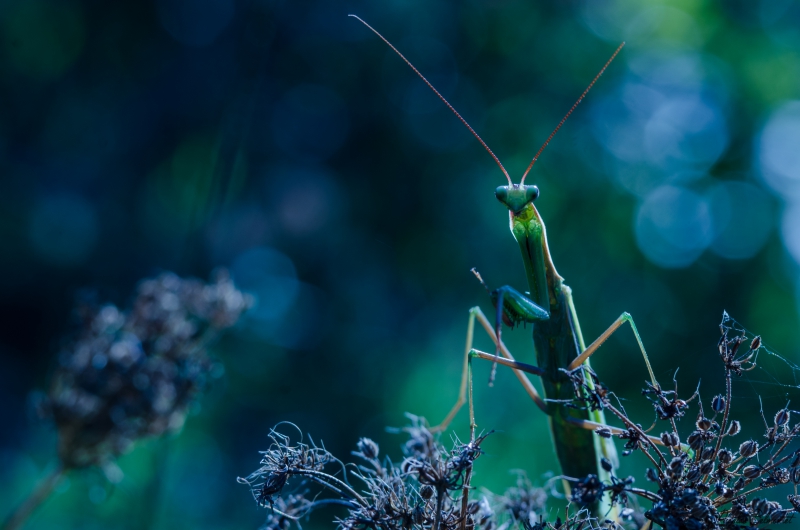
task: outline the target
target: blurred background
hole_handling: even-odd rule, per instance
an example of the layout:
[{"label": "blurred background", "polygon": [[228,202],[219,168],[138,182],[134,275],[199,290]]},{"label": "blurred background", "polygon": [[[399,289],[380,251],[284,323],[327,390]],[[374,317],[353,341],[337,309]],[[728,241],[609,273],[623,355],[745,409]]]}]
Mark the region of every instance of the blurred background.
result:
[{"label": "blurred background", "polygon": [[[624,311],[633,314],[659,379],[667,386],[678,366],[681,393],[688,397],[701,379],[704,401],[723,388],[716,346],[723,309],[780,355],[734,384],[734,415],[754,429],[762,429],[757,396],[762,395],[768,416],[798,394],[800,263],[800,5],[786,0],[695,2],[573,1],[554,4],[523,1],[405,2],[249,0],[153,1],[3,0],[0,8],[0,390],[0,517],[11,510],[55,462],[55,432],[32,413],[31,392],[46,389],[56,354],[73,328],[72,307],[77,293],[92,288],[101,300],[127,305],[138,281],[165,270],[206,279],[215,268],[228,267],[239,288],[253,294],[257,303],[212,351],[226,368],[177,436],[142,443],[118,461],[126,478],[112,486],[97,469],[71,473],[31,521],[28,528],[257,528],[266,516],[236,479],[256,469],[270,427],[283,419],[294,423],[344,458],[362,435],[371,437],[398,460],[401,439],[384,428],[404,425],[406,410],[440,422],[456,398],[469,307],[491,305],[469,268],[476,266],[490,286],[526,286],[518,248],[508,230],[507,211],[492,194],[506,180],[488,154],[402,61],[348,13],[360,15],[393,42],[467,119],[518,180],[534,153],[623,39],[628,44],[549,146],[527,180],[542,190],[537,205],[547,224],[554,263],[573,290],[587,343]],[[543,417],[510,374],[501,370],[495,387],[487,388],[488,365],[476,371],[477,422],[484,429],[496,429],[477,465],[476,483],[500,491],[515,481],[506,469],[524,469],[535,482],[557,469]],[[645,426],[653,413],[638,395],[647,374],[629,329],[622,329],[597,354],[594,367]],[[505,333],[510,347],[522,361],[533,359],[529,329]],[[463,410],[453,425],[465,437],[468,420]],[[320,513],[310,527],[330,527],[330,517]]]}]

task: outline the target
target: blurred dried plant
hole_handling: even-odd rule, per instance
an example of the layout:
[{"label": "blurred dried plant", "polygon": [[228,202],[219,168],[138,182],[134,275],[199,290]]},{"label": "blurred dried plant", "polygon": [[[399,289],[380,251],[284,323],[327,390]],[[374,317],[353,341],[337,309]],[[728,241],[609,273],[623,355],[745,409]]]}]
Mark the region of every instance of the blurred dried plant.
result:
[{"label": "blurred dried plant", "polygon": [[183,425],[189,407],[207,385],[216,364],[207,354],[207,348],[223,329],[231,327],[252,304],[252,298],[236,289],[226,271],[217,271],[211,284],[194,279],[183,279],[170,272],[139,282],[131,310],[123,311],[111,303],[94,308],[81,303],[77,310],[81,326],[76,337],[58,356],[58,363],[47,393],[37,405],[40,415],[53,421],[58,431],[58,467],[8,519],[3,528],[10,529],[19,527],[35,508],[50,492],[65,471],[90,466],[100,466],[112,482],[122,477],[114,462],[115,457],[131,449],[137,440],[178,430]]}]

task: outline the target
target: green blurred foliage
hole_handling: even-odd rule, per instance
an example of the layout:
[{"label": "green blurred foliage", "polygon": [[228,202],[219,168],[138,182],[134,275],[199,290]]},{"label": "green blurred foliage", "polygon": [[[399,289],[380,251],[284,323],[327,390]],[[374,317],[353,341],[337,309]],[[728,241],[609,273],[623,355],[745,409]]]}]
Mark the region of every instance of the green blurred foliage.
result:
[{"label": "green blurred foliage", "polygon": [[[628,44],[546,150],[528,180],[542,189],[537,204],[547,224],[555,264],[574,291],[584,335],[590,341],[625,310],[634,315],[657,375],[666,386],[679,366],[681,391],[690,393],[700,379],[706,401],[722,388],[715,346],[723,308],[792,364],[776,359],[733,387],[746,424],[759,428],[758,394],[769,410],[797,394],[798,264],[800,260],[800,175],[794,150],[800,119],[789,101],[798,99],[799,6],[785,0],[537,3],[523,1],[409,2],[234,0],[179,1],[10,0],[0,4],[0,171],[0,311],[0,423],[0,513],[4,514],[30,490],[54,459],[54,433],[28,413],[29,392],[44,386],[59,349],[68,346],[71,301],[79,288],[96,288],[101,298],[124,304],[137,280],[162,269],[205,278],[213,267],[228,266],[239,286],[254,293],[260,305],[214,349],[227,371],[175,439],[151,441],[119,460],[126,479],[113,487],[95,470],[72,474],[28,528],[257,528],[264,516],[236,479],[255,469],[270,426],[290,420],[344,458],[362,435],[372,437],[397,458],[400,439],[383,428],[403,425],[406,410],[439,422],[456,398],[469,307],[490,304],[469,270],[476,266],[490,285],[523,287],[524,274],[504,209],[492,194],[505,179],[481,146],[400,59],[347,13],[359,14],[394,43],[468,120],[518,180],[531,157],[622,40]],[[488,365],[476,369],[477,420],[481,428],[496,430],[477,465],[476,483],[499,491],[515,482],[508,469],[524,469],[535,482],[556,469],[545,418],[529,401],[512,374],[501,370],[494,388],[487,388]],[[649,426],[652,413],[638,395],[647,374],[631,334],[623,329],[602,348],[593,365],[633,415]],[[519,359],[531,361],[530,328],[504,334]],[[468,422],[463,411],[453,425],[463,438]],[[623,474],[644,463],[626,460]]]}]

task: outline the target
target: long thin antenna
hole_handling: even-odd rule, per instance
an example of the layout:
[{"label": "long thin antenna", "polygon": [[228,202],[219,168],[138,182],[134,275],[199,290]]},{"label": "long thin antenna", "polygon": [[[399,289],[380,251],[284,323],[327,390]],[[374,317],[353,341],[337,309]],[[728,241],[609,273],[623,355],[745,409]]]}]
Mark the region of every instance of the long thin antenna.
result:
[{"label": "long thin antenna", "polygon": [[355,14],[351,14],[349,16],[355,18],[363,24],[379,37],[383,41],[408,64],[411,68],[447,106],[469,130],[480,142],[483,146],[493,158],[505,175],[510,185],[513,185],[510,176],[498,158],[472,127],[468,123],[456,110],[437,90],[412,64],[405,56],[401,53],[385,38],[376,30]]},{"label": "long thin antenna", "polygon": [[572,107],[566,114],[541,147],[537,152],[523,175],[520,184],[522,185],[527,175],[540,155],[571,114],[581,102],[596,82],[625,45],[623,41],[611,57],[581,95]]}]

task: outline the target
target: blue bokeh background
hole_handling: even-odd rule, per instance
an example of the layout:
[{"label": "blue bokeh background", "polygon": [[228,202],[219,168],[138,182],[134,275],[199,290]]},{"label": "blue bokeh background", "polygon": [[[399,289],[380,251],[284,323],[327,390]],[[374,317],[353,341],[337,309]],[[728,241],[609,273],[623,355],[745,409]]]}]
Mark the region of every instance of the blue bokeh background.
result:
[{"label": "blue bokeh background", "polygon": [[[124,306],[139,279],[165,270],[206,278],[215,267],[228,267],[239,287],[255,295],[258,304],[213,350],[227,369],[175,438],[145,442],[120,460],[125,480],[111,486],[97,469],[72,473],[30,523],[29,528],[257,528],[264,516],[235,477],[254,470],[272,424],[292,420],[339,455],[347,455],[360,436],[371,436],[394,455],[401,440],[383,429],[404,424],[405,410],[439,421],[456,398],[468,307],[490,304],[469,270],[476,266],[490,285],[524,285],[523,271],[504,208],[492,197],[503,176],[479,144],[397,56],[347,13],[361,15],[406,54],[491,146],[515,178],[620,42],[628,44],[544,153],[528,180],[539,185],[554,261],[574,292],[584,334],[591,341],[623,311],[633,313],[659,377],[668,382],[677,366],[687,391],[702,378],[706,399],[721,389],[715,348],[723,308],[782,355],[734,386],[737,403],[758,425],[758,393],[768,408],[797,394],[800,244],[800,6],[788,0],[533,3],[524,1],[404,2],[245,0],[6,0],[0,3],[0,478],[0,515],[9,512],[54,462],[55,433],[31,413],[30,392],[46,387],[54,356],[70,332],[73,298],[86,287]],[[484,385],[489,367],[477,370],[478,423],[501,431],[488,440],[475,479],[496,491],[515,482],[506,470],[521,467],[536,481],[555,466],[545,420],[505,371],[491,390]],[[594,362],[599,373],[647,424],[652,415],[637,397],[646,373],[628,330],[611,339]],[[532,359],[528,329],[505,334],[521,359]],[[463,436],[468,420],[463,412],[454,425]]]}]

